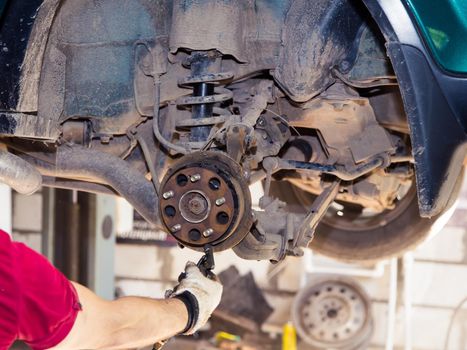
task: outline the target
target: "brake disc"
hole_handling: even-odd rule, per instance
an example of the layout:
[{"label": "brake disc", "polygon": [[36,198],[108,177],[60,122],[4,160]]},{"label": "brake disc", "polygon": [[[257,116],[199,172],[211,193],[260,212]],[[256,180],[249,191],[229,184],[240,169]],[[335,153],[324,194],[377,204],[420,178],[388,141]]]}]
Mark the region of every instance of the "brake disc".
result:
[{"label": "brake disc", "polygon": [[160,192],[160,212],[163,223],[176,240],[185,246],[201,251],[205,245],[211,245],[215,251],[219,251],[231,248],[238,244],[250,230],[252,223],[251,198],[247,182],[244,178],[242,169],[239,164],[223,153],[217,152],[196,152],[182,158],[174,164],[165,176],[162,182]]},{"label": "brake disc", "polygon": [[348,278],[336,277],[318,281],[302,290],[295,299],[292,312],[293,320],[300,338],[314,349],[338,349],[347,350],[364,348],[364,344],[370,341],[373,328],[373,323],[371,313],[371,303],[369,298],[360,286]]}]

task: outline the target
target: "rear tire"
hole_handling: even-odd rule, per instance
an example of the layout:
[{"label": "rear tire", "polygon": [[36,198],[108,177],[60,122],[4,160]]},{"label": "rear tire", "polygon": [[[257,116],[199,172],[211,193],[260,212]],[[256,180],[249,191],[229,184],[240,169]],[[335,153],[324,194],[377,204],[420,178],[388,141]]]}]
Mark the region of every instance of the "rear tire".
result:
[{"label": "rear tire", "polygon": [[[319,253],[339,260],[351,262],[373,262],[401,255],[407,251],[412,250],[428,237],[437,233],[441,229],[451,216],[454,210],[453,204],[459,193],[463,177],[463,171],[455,186],[449,206],[443,213],[430,219],[420,217],[416,192],[414,186],[397,205],[395,209],[386,211],[378,215],[379,223],[375,225],[374,218],[371,227],[365,227],[361,224],[359,229],[349,226],[348,228],[327,217],[318,225],[314,238],[309,247]],[[287,210],[297,213],[306,213],[315,196],[285,181],[276,181],[271,183],[271,190],[270,194],[287,203]]]}]

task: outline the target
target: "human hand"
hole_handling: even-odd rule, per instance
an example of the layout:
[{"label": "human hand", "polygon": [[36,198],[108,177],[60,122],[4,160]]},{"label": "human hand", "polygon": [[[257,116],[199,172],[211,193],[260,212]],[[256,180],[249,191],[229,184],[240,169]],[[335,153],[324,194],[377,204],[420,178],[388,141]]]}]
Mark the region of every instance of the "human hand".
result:
[{"label": "human hand", "polygon": [[179,284],[172,290],[166,292],[166,298],[177,298],[184,302],[188,310],[189,318],[187,325],[182,334],[190,335],[194,333],[206,324],[212,313],[219,304],[221,299],[223,287],[214,274],[210,273],[208,278],[202,273],[197,265],[192,262],[188,262]]}]

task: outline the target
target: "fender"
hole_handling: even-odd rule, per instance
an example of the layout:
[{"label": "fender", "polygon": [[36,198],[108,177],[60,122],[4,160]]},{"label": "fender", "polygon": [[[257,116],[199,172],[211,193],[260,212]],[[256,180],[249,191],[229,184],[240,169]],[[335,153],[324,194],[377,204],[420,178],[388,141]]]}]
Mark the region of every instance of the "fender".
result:
[{"label": "fender", "polygon": [[431,217],[441,213],[447,206],[467,154],[467,98],[467,76],[451,75],[442,69],[434,60],[427,45],[423,42],[415,21],[402,1],[386,0],[363,0],[386,39],[387,52],[391,60],[398,79],[409,124],[415,161],[417,188],[420,212],[422,217]]},{"label": "fender", "polygon": [[44,0],[32,0],[28,1],[14,0],[3,0],[1,4],[2,12],[0,31],[1,52],[0,57],[0,74],[2,77],[2,82],[0,85],[0,108],[4,111],[17,111],[17,107],[20,99],[20,85],[22,68],[33,26],[37,17],[37,11]]},{"label": "fender", "polygon": [[0,73],[2,80],[0,87],[0,110],[8,112],[21,112],[28,113],[37,111],[38,88],[43,56],[50,29],[60,0],[0,0],[0,12],[1,16],[0,31],[1,52],[0,57]]}]

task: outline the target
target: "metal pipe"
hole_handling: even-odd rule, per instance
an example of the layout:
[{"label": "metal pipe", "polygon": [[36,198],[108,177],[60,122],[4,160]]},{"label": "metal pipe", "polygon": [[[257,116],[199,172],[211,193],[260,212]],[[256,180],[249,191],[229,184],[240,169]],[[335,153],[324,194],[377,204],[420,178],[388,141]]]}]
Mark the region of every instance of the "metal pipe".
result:
[{"label": "metal pipe", "polygon": [[80,232],[81,228],[80,221],[80,207],[78,203],[78,192],[74,189],[72,192],[72,199],[71,203],[67,203],[67,223],[68,227],[65,234],[65,245],[67,253],[65,257],[66,274],[68,279],[75,281],[79,280],[79,265],[80,259],[79,252]]},{"label": "metal pipe", "polygon": [[[333,175],[344,181],[352,181],[384,165],[385,161],[382,157],[376,157],[350,170],[345,169],[343,166],[330,165],[292,160],[286,160],[275,157],[270,157],[263,160],[263,166],[273,174],[281,170],[301,170],[318,172]],[[267,177],[267,171],[261,169],[251,174],[250,184],[260,181]],[[265,166],[266,163],[269,166]]]},{"label": "metal pipe", "polygon": [[27,195],[34,193],[42,186],[42,176],[32,165],[15,155],[6,151],[0,150],[0,183],[3,183],[11,187],[19,193]]},{"label": "metal pipe", "polygon": [[345,169],[344,167],[340,167],[332,165],[324,165],[316,163],[311,163],[299,161],[291,160],[280,160],[280,168],[285,169],[297,169],[316,171],[332,175],[334,175],[344,181],[351,181],[372,171],[384,165],[384,159],[381,157],[376,157],[360,165],[353,169],[349,170]]},{"label": "metal pipe", "polygon": [[394,346],[394,340],[396,319],[397,297],[397,290],[398,268],[398,262],[397,258],[390,258],[390,281],[389,288],[388,311],[387,329],[386,338],[386,343],[385,350],[393,350]]},{"label": "metal pipe", "polygon": [[54,177],[48,176],[43,176],[43,186],[54,189],[54,188],[63,189],[74,190],[84,192],[97,194],[118,195],[113,189],[105,185],[92,183],[81,181],[77,181],[69,179],[58,179]]},{"label": "metal pipe", "polygon": [[[343,166],[335,165],[331,165],[293,160],[280,159],[275,157],[269,157],[262,162],[264,167],[264,161],[274,162],[274,167],[272,170],[272,174],[273,174],[281,170],[306,170],[324,173],[334,175],[344,181],[351,181],[372,171],[379,167],[383,166],[385,162],[384,158],[380,157],[376,157],[350,170],[346,170]],[[268,175],[266,170],[260,169],[251,174],[249,182],[251,184],[264,180]],[[390,163],[398,163],[407,162],[414,163],[413,156],[390,156]]]},{"label": "metal pipe", "polygon": [[56,162],[55,166],[41,162],[35,161],[39,170],[43,175],[63,178],[80,179],[96,182],[107,185],[113,189],[120,195],[128,200],[128,201],[145,219],[161,228],[158,212],[159,204],[158,197],[152,183],[146,179],[144,175],[132,167],[125,161],[118,157],[106,153],[78,147],[64,147],[57,150]]},{"label": "metal pipe", "polygon": [[184,155],[189,153],[189,149],[173,143],[165,139],[160,130],[159,122],[160,116],[160,85],[161,85],[159,77],[155,77],[154,82],[154,86],[155,90],[154,95],[153,124],[153,132],[157,140],[168,150],[172,150],[180,154]]},{"label": "metal pipe", "polygon": [[404,279],[403,278],[404,287],[403,291],[404,299],[404,311],[405,337],[404,350],[412,350],[413,346],[413,340],[412,333],[413,329],[412,324],[413,307],[412,306],[413,302],[412,298],[413,288],[413,273],[414,257],[413,252],[407,252],[403,257]]}]

